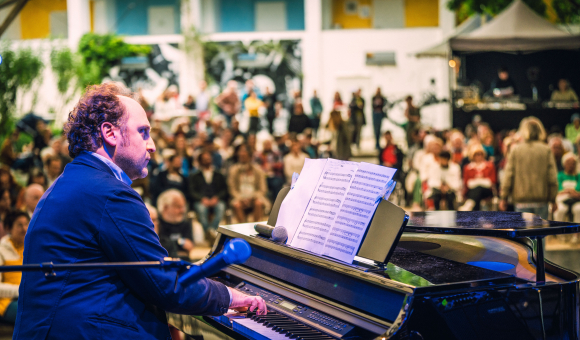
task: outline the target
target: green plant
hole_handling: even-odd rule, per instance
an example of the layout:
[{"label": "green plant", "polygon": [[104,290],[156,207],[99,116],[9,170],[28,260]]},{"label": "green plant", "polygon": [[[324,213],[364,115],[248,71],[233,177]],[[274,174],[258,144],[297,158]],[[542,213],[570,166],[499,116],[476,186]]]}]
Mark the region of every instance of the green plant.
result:
[{"label": "green plant", "polygon": [[[494,16],[502,11],[511,4],[513,0],[450,0],[447,2],[447,6],[450,10],[457,11],[460,21],[475,13],[484,14]],[[543,0],[523,0],[527,5],[540,15],[544,17],[546,14],[546,5]],[[576,0],[569,0],[572,1]]]},{"label": "green plant", "polygon": [[20,90],[22,93],[30,91],[34,83],[38,81],[44,66],[41,59],[38,54],[30,48],[22,48],[14,50],[10,42],[3,40],[0,44],[0,55],[2,55],[2,62],[0,65],[0,139],[4,139],[5,136],[12,131],[12,126],[13,116],[17,110],[17,95]]},{"label": "green plant", "polygon": [[53,48],[50,55],[50,61],[52,70],[56,78],[56,85],[61,98],[60,99],[61,103],[59,109],[55,110],[56,114],[60,114],[64,106],[68,104],[76,93],[78,88],[76,84],[78,81],[77,75],[78,63],[78,58],[67,46],[59,48]]},{"label": "green plant", "polygon": [[80,65],[77,74],[79,78],[79,85],[83,88],[89,85],[101,83],[103,79],[107,76],[110,69],[119,63],[122,58],[131,56],[146,55],[150,53],[151,47],[144,45],[134,45],[124,42],[122,38],[114,34],[108,34],[102,35],[91,33],[87,33],[80,39],[78,51],[81,57]]}]

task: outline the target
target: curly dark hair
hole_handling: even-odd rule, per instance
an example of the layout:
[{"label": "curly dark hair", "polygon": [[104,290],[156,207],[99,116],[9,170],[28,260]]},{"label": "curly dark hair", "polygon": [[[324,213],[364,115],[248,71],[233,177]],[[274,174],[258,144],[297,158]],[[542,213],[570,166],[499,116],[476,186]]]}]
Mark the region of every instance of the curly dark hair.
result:
[{"label": "curly dark hair", "polygon": [[132,97],[132,93],[121,85],[114,83],[106,83],[99,85],[88,86],[86,92],[76,105],[73,111],[69,113],[68,121],[65,123],[64,130],[69,142],[69,155],[74,158],[84,151],[96,151],[102,144],[102,137],[100,129],[101,125],[106,122],[111,123],[113,126],[121,128],[121,133],[124,134],[124,128],[127,118],[125,114],[125,108],[118,96]]}]

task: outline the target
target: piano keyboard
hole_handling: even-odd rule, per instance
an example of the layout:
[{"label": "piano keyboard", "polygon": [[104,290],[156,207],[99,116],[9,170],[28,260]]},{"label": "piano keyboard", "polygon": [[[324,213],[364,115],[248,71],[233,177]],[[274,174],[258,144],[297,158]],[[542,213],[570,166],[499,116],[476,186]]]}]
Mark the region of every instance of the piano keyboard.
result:
[{"label": "piano keyboard", "polygon": [[233,330],[253,340],[280,339],[284,339],[311,340],[318,339],[322,340],[334,338],[306,325],[274,311],[269,311],[267,315],[257,315],[254,313],[248,313],[248,317],[244,319],[234,319],[232,324]]}]

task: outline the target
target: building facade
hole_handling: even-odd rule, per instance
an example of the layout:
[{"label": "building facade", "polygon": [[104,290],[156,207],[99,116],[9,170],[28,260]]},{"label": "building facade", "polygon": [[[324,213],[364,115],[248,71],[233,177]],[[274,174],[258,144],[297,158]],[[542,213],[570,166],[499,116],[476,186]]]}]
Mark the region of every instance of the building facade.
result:
[{"label": "building facade", "polygon": [[[76,47],[81,36],[87,32],[105,33],[112,32],[125,36],[126,42],[173,47],[178,50],[188,32],[197,32],[205,40],[220,42],[285,41],[299,41],[301,49],[302,92],[307,112],[309,99],[316,89],[326,109],[330,108],[334,93],[339,90],[345,102],[350,100],[352,90],[360,88],[368,102],[367,109],[370,123],[370,98],[378,86],[391,101],[410,94],[417,97],[427,91],[434,90],[439,97],[448,97],[449,68],[445,59],[417,59],[411,54],[435,43],[454,29],[454,14],[445,9],[445,0],[176,0],[30,0],[2,38],[8,38],[26,44],[53,38],[62,38],[72,49]],[[189,60],[191,56],[186,53],[179,58],[179,86],[181,95],[196,94],[198,82],[204,75],[197,62]],[[443,108],[432,114],[426,113],[427,123],[441,128],[449,126],[449,109]],[[47,88],[41,96],[39,103],[50,100],[52,91]],[[9,7],[0,10],[0,20],[6,17]]]}]

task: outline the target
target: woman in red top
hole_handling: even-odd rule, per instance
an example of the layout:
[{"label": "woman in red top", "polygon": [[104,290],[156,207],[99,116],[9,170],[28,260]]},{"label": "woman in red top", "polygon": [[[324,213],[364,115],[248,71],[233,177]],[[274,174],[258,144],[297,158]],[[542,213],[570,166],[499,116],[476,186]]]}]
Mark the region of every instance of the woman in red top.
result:
[{"label": "woman in red top", "polygon": [[492,162],[484,160],[486,156],[485,151],[481,145],[478,144],[471,147],[468,154],[471,162],[464,167],[463,173],[464,187],[466,191],[465,196],[467,199],[463,206],[461,206],[458,210],[463,211],[480,210],[480,204],[482,200],[493,197],[493,193],[497,182],[496,172],[495,167]]}]

